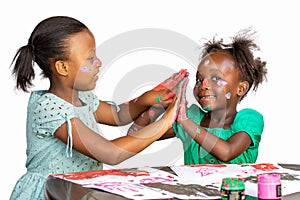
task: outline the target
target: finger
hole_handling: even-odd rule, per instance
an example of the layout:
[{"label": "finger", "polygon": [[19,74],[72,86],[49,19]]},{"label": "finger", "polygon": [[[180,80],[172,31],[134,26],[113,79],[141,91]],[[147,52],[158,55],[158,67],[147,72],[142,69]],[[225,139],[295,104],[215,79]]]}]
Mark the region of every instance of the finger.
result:
[{"label": "finger", "polygon": [[173,100],[173,99],[175,96],[175,94],[168,90],[162,90],[157,92],[157,96],[154,97],[156,107],[160,105],[164,107],[169,106],[169,105]]},{"label": "finger", "polygon": [[186,93],[187,86],[189,81],[189,78],[188,77],[184,77],[183,81],[184,80],[183,88],[183,92]]},{"label": "finger", "polygon": [[186,90],[188,83],[188,78],[186,78],[183,80],[183,84],[180,97],[181,97],[180,99],[181,101],[179,107],[178,115],[177,117],[177,121],[183,121],[187,119],[186,106],[187,106],[186,95]]},{"label": "finger", "polygon": [[172,103],[172,106],[174,106],[174,108],[171,120],[172,124],[176,121],[178,114],[180,101],[179,100],[177,97],[175,97]]},{"label": "finger", "polygon": [[174,76],[173,80],[170,81],[169,86],[170,89],[174,88],[179,83],[184,79],[185,76],[186,78],[187,70],[185,69],[181,69],[180,72],[177,73],[176,76]]},{"label": "finger", "polygon": [[177,76],[175,75],[179,73],[180,72],[172,74],[169,78],[168,78],[159,84],[155,87],[152,89],[155,90],[165,89],[169,88],[170,83],[175,79],[173,78]]},{"label": "finger", "polygon": [[188,73],[186,69],[181,69],[179,72],[172,74],[172,76],[167,79],[159,84],[155,87],[152,89],[155,90],[167,89],[172,89],[176,86],[177,86],[180,81],[185,77],[188,76]]}]

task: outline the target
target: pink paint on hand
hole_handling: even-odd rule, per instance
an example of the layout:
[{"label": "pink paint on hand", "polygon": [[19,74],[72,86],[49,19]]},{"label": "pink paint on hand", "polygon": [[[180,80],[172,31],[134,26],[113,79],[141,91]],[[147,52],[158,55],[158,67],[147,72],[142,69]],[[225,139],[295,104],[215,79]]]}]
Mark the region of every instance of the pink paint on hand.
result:
[{"label": "pink paint on hand", "polygon": [[152,89],[155,91],[169,89],[171,90],[173,88],[179,83],[179,80],[180,82],[183,74],[185,78],[186,77],[188,76],[188,73],[186,69],[181,69],[179,72],[174,74],[170,77]]},{"label": "pink paint on hand", "polygon": [[169,93],[168,100],[172,100],[175,95],[174,93]]},{"label": "pink paint on hand", "polygon": [[165,89],[169,89],[162,83],[153,88],[154,91],[164,90]]},{"label": "pink paint on hand", "polygon": [[155,111],[151,110],[149,111],[149,115],[151,118],[154,117],[155,113]]},{"label": "pink paint on hand", "polygon": [[187,74],[187,70],[185,69],[181,69],[180,71],[180,75]]}]

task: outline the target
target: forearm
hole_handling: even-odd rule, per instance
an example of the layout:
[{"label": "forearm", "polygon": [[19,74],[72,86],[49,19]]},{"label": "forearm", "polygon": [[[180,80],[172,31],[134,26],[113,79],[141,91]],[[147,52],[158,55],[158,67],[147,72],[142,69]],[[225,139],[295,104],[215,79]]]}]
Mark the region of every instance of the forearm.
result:
[{"label": "forearm", "polygon": [[130,127],[128,130],[128,132],[129,134],[134,133],[139,130],[148,125],[154,122],[165,110],[165,108],[161,106],[156,106],[150,108],[141,114],[134,122]]},{"label": "forearm", "polygon": [[159,138],[172,126],[165,123],[167,123],[165,119],[161,119],[157,121],[136,132],[134,135],[130,135],[115,139],[111,142],[117,147],[118,151],[117,152],[118,156],[115,157],[113,162],[115,164],[117,164],[131,157],[145,149],[147,147],[155,141],[159,139]]},{"label": "forearm", "polygon": [[120,125],[125,125],[135,120],[135,119],[149,108],[149,106],[145,106],[138,98],[135,99],[130,101],[119,105],[120,110],[117,113]]},{"label": "forearm", "polygon": [[137,98],[126,103],[121,104],[120,107],[120,111],[118,112],[118,116],[119,120],[122,125],[127,124],[135,120],[144,112],[150,108],[161,107],[166,107],[172,102],[172,98],[169,98],[172,93],[169,93],[171,92],[167,90],[155,91],[151,90],[146,92]]},{"label": "forearm", "polygon": [[196,123],[189,119],[187,119],[183,121],[182,120],[181,125],[184,129],[190,136],[191,137],[208,152],[213,155],[220,160],[229,160],[226,158],[230,157],[231,153],[230,150],[230,146],[227,142],[227,141],[223,140],[209,132],[201,126],[197,125]]}]

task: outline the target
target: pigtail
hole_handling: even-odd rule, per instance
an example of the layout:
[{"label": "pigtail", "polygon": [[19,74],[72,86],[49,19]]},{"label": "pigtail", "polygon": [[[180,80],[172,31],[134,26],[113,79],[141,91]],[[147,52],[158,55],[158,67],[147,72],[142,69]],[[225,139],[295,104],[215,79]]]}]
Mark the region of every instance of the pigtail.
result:
[{"label": "pigtail", "polygon": [[266,78],[267,71],[265,67],[266,63],[267,62],[262,62],[258,56],[258,58],[254,58],[254,51],[258,51],[260,50],[259,46],[254,42],[253,34],[254,36],[255,32],[251,32],[250,33],[251,29],[244,29],[239,32],[235,37],[233,37],[231,45],[232,47],[232,54],[233,56],[236,60],[236,62],[245,78],[249,83],[251,88],[253,84],[253,90],[256,91],[258,87],[259,84],[263,82]]},{"label": "pigtail", "polygon": [[216,52],[222,50],[223,48],[223,39],[217,40],[216,37],[213,37],[213,39],[204,43],[202,47],[202,51],[201,58],[203,58],[208,54],[212,52]]},{"label": "pigtail", "polygon": [[35,77],[34,68],[33,69],[34,61],[34,49],[33,45],[29,44],[20,48],[19,48],[13,60],[11,66],[14,62],[14,66],[12,71],[12,75],[15,77],[16,81],[16,88],[28,92],[28,88],[32,87],[33,86],[32,81]]}]

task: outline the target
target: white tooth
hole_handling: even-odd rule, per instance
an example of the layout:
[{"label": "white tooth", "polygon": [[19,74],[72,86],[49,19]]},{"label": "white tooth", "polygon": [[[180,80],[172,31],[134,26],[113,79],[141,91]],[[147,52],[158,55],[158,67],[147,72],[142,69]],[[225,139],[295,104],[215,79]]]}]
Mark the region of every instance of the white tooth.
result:
[{"label": "white tooth", "polygon": [[213,96],[206,96],[202,97],[202,99],[213,99],[215,97]]}]

